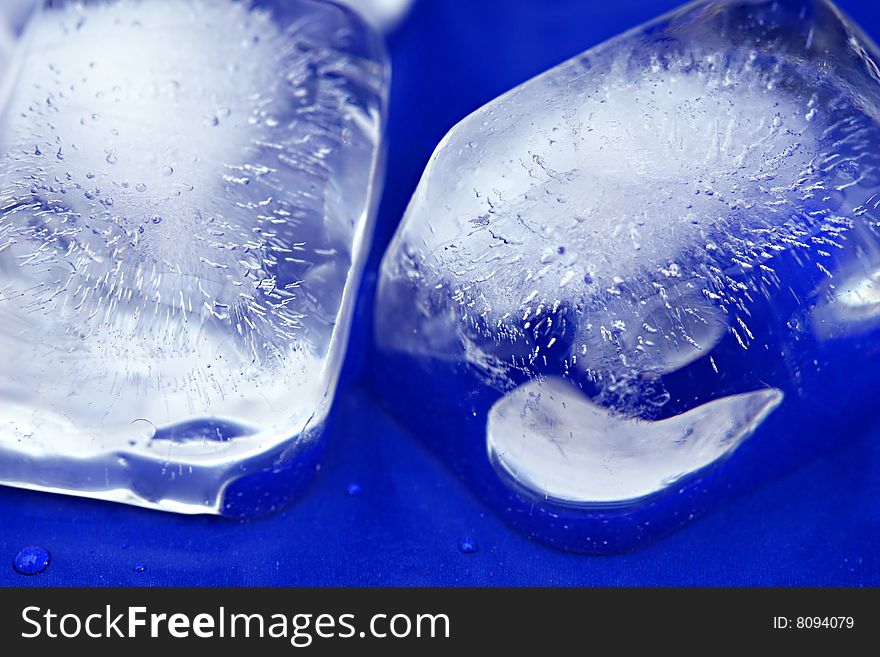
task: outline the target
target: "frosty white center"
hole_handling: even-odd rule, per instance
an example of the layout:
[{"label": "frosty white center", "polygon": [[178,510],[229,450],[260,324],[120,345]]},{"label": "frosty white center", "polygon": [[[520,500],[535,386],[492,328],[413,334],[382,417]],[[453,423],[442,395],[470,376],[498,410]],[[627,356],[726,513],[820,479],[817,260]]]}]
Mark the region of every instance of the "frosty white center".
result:
[{"label": "frosty white center", "polygon": [[[496,318],[559,299],[591,298],[642,272],[674,278],[688,273],[679,260],[688,249],[713,250],[711,235],[734,216],[740,226],[781,224],[791,217],[789,211],[816,152],[820,117],[815,107],[798,105],[769,74],[755,70],[749,56],[733,62],[710,56],[648,66],[626,65],[627,57],[619,56],[603,71],[584,71],[582,62],[569,62],[553,70],[553,79],[541,77],[497,99],[467,119],[469,125],[481,118],[491,140],[472,135],[463,124],[452,131],[435,155],[422,182],[436,176],[458,181],[454,187],[421,185],[409,209],[412,216],[431,208],[432,233],[413,240],[417,245],[423,239],[438,271],[462,286],[463,297],[476,300],[474,309]],[[554,92],[562,95],[549,103],[545,98]]]}]

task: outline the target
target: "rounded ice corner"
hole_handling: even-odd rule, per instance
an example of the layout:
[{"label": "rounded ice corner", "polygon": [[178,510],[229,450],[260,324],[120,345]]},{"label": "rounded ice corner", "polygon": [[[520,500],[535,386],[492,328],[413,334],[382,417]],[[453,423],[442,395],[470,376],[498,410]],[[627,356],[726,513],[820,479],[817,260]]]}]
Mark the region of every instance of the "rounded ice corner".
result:
[{"label": "rounded ice corner", "polygon": [[497,514],[532,538],[568,550],[595,553],[620,552],[647,543],[877,423],[870,392],[878,383],[880,232],[875,196],[880,190],[880,104],[875,47],[850,20],[828,1],[697,1],[615,37],[499,96],[455,125],[433,153],[381,266],[375,309],[374,388],[392,412],[446,462]]},{"label": "rounded ice corner", "polygon": [[0,168],[0,320],[0,483],[127,503],[165,511],[244,517],[269,513],[301,493],[320,463],[372,230],[380,180],[389,65],[380,36],[346,9],[310,0],[283,2],[101,0],[46,3],[29,21],[15,47],[18,67],[4,97]]}]

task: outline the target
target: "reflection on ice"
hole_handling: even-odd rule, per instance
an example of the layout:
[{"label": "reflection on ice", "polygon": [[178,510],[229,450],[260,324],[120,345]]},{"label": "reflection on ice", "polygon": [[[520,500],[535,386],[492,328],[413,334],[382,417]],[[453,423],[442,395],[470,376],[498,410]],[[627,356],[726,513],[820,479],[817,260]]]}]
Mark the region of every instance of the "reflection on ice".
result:
[{"label": "reflection on ice", "polygon": [[622,503],[659,492],[676,481],[709,465],[736,449],[782,400],[784,394],[778,389],[764,389],[716,399],[676,416],[654,422],[622,417],[589,401],[579,389],[559,377],[525,383],[498,400],[489,413],[486,436],[490,458],[497,469],[528,489],[531,494],[577,505]]}]

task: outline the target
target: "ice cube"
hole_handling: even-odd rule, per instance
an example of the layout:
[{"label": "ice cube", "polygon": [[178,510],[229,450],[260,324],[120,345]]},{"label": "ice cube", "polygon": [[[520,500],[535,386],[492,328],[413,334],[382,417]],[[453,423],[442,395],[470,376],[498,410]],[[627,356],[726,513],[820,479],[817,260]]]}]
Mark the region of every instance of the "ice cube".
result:
[{"label": "ice cube", "polygon": [[[543,539],[574,549],[615,550],[693,516],[729,489],[716,465],[754,430],[759,443],[796,451],[779,433],[779,426],[798,427],[805,446],[830,428],[818,419],[802,428],[803,418],[821,407],[839,415],[877,383],[869,359],[880,322],[877,194],[880,190],[880,78],[875,47],[829,2],[822,0],[697,2],[597,46],[504,94],[458,123],[436,148],[383,263],[376,306],[377,384],[391,406],[508,519]],[[871,419],[870,404],[854,412]]]},{"label": "ice cube", "polygon": [[246,481],[267,470],[293,469],[311,453],[332,402],[370,231],[388,72],[378,36],[344,10],[332,4],[307,0],[285,3],[193,0],[49,2],[29,24],[18,54],[21,64],[4,108],[0,136],[0,482],[65,491],[187,512],[220,512],[247,507]]}]

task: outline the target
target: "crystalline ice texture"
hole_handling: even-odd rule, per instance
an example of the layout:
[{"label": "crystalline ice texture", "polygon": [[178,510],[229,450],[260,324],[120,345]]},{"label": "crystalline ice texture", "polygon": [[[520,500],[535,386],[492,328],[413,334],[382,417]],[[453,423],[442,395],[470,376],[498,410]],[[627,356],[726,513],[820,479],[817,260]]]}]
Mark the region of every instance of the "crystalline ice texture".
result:
[{"label": "crystalline ice texture", "polygon": [[[880,324],[880,254],[876,208],[880,182],[880,76],[872,44],[827,1],[701,1],[598,46],[499,97],[456,125],[436,148],[383,263],[376,309],[376,336],[380,362],[388,364],[378,384],[401,415],[516,524],[540,511],[528,531],[570,547],[594,549],[605,526],[590,525],[587,514],[557,521],[562,509],[616,507],[652,497],[727,456],[750,434],[774,421],[793,428],[804,414],[822,407],[841,409],[873,380],[868,358]],[[489,481],[497,476],[521,496],[516,503]]]},{"label": "crystalline ice texture", "polygon": [[29,24],[18,53],[20,68],[5,100],[0,138],[0,482],[65,491],[185,512],[219,512],[248,505],[242,498],[246,476],[295,469],[320,432],[334,394],[363,260],[369,242],[387,74],[379,38],[343,8],[323,2],[251,3],[200,0],[120,1],[48,4]]}]

